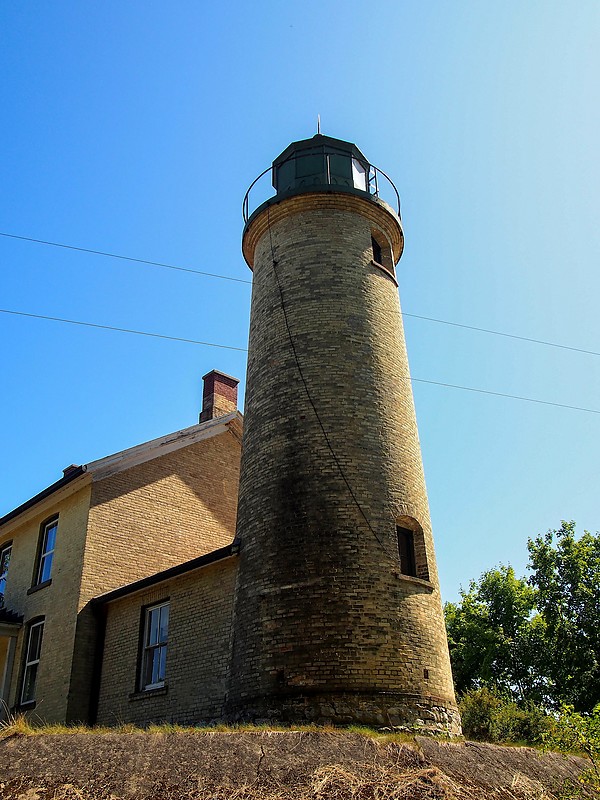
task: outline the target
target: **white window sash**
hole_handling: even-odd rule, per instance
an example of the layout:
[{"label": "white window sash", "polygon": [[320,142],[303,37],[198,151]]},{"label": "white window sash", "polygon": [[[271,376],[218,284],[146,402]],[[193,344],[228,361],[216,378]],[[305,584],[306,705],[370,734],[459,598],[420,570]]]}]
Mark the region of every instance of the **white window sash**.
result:
[{"label": "white window sash", "polygon": [[[43,632],[44,620],[31,625],[27,641],[26,657],[21,694],[21,705],[27,705],[35,702],[35,696],[37,680],[37,667],[39,666],[41,653],[41,644],[43,636]],[[35,629],[41,628],[38,645],[38,652],[36,657],[32,659],[30,651]],[[28,685],[28,676],[35,666],[36,672],[33,682],[32,692],[33,696],[26,700],[24,696]]]}]

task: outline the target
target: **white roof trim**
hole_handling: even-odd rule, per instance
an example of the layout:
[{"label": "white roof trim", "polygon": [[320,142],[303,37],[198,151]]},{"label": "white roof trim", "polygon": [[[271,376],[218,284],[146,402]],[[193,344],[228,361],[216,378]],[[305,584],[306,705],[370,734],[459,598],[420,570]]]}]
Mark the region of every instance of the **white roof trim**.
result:
[{"label": "white roof trim", "polygon": [[153,459],[167,454],[200,441],[208,439],[226,432],[230,423],[237,419],[241,422],[242,416],[237,410],[229,414],[201,423],[127,449],[87,464],[87,472],[91,474],[94,480],[102,479]]},{"label": "white roof trim", "polygon": [[19,527],[37,516],[48,513],[48,509],[53,509],[60,503],[72,495],[76,493],[91,483],[91,477],[85,472],[76,478],[53,492],[27,508],[7,522],[3,524],[0,533],[2,537],[9,534]]}]

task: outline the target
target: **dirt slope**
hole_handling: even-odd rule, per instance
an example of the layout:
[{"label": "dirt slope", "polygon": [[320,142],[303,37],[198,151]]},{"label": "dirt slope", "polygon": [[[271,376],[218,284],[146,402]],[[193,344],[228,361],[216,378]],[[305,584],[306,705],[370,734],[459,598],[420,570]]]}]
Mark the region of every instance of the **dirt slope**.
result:
[{"label": "dirt slope", "polygon": [[566,779],[574,779],[585,764],[581,759],[541,753],[531,749],[470,743],[453,745],[418,736],[415,745],[375,740],[359,734],[291,731],[276,732],[62,735],[16,736],[0,741],[0,797],[4,800],[221,800],[274,800],[280,798],[299,800],[467,800],[505,798],[513,800],[550,800],[556,787]]}]

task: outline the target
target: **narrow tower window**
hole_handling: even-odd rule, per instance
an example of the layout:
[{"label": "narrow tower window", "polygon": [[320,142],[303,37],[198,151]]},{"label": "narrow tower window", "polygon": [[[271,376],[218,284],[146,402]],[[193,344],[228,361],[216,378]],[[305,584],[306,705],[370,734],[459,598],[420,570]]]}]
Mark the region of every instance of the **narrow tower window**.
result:
[{"label": "narrow tower window", "polygon": [[414,531],[397,525],[396,532],[397,530],[398,545],[400,560],[401,573],[408,576],[417,577],[414,537]]},{"label": "narrow tower window", "polygon": [[382,264],[382,250],[381,246],[372,235],[371,240],[373,255],[373,260],[379,264]]},{"label": "narrow tower window", "polygon": [[396,519],[396,530],[401,574],[407,576],[429,581],[429,572],[425,542],[423,530],[417,520],[409,516],[402,516]]},{"label": "narrow tower window", "polygon": [[371,230],[371,240],[372,260],[377,266],[381,267],[395,277],[395,273],[391,246],[386,236],[378,230]]}]

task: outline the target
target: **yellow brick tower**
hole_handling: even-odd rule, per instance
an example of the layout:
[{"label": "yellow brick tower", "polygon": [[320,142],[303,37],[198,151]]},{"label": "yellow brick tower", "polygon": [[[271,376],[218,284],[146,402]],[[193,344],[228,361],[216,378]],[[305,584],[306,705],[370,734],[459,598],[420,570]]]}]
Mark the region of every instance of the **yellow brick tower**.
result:
[{"label": "yellow brick tower", "polygon": [[384,179],[355,145],[319,134],[291,145],[273,162],[272,173],[276,195],[250,214],[243,233],[243,254],[254,273],[237,534],[241,547],[234,620],[233,655],[226,710],[231,718],[326,722],[426,728],[457,733],[460,728],[451,675],[428,506],[395,273],[404,246],[400,215],[379,197],[378,183]]}]

